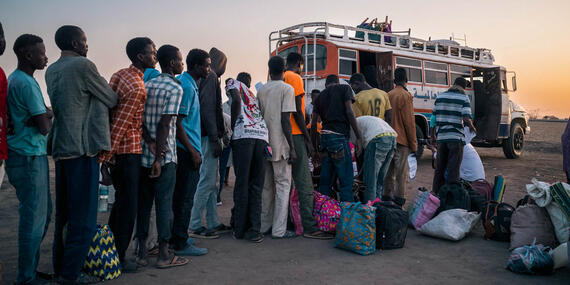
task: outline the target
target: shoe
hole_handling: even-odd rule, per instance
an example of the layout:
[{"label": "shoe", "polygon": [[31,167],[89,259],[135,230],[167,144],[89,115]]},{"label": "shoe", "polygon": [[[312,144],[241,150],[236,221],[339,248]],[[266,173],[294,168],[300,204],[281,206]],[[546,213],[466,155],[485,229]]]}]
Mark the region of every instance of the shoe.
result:
[{"label": "shoe", "polygon": [[286,231],[284,235],[280,237],[276,236],[272,236],[273,239],[284,239],[295,238],[299,236],[295,233],[291,231]]},{"label": "shoe", "polygon": [[193,245],[189,245],[186,249],[178,251],[176,251],[176,255],[183,256],[200,256],[204,255],[208,253],[208,250],[205,248],[200,248]]},{"label": "shoe", "polygon": [[208,230],[204,227],[202,227],[200,228],[192,231],[192,230],[188,233],[190,237],[198,238],[203,239],[216,239],[220,237],[216,232],[212,230]]},{"label": "shoe", "polygon": [[250,241],[255,243],[259,243],[263,242],[264,236],[262,234],[259,234],[255,235],[248,239],[250,240]]},{"label": "shoe", "polygon": [[195,239],[194,238],[190,238],[190,236],[187,240],[187,244],[189,245],[193,245],[195,243]]},{"label": "shoe", "polygon": [[222,234],[227,233],[232,231],[232,228],[223,224],[221,224],[216,227],[210,230],[212,231],[216,234]]},{"label": "shoe", "polygon": [[220,202],[222,201],[218,202],[217,201],[216,206],[222,206],[222,202]]}]

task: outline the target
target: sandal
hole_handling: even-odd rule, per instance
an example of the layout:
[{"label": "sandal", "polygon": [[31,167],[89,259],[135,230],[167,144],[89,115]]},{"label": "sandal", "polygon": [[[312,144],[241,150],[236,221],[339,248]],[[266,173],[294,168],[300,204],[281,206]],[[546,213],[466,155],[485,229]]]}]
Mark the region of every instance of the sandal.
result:
[{"label": "sandal", "polygon": [[204,227],[202,227],[196,230],[190,231],[189,230],[188,236],[189,234],[189,237],[204,239],[216,239],[220,237],[218,234],[213,231],[209,230],[208,230]]},{"label": "sandal", "polygon": [[159,252],[159,247],[157,246],[152,247],[154,248],[149,249],[147,255],[150,256],[158,256]]},{"label": "sandal", "polygon": [[178,257],[180,256],[173,255],[173,257],[169,263],[167,264],[159,264],[160,260],[156,265],[156,268],[160,269],[164,269],[181,266],[185,265],[189,263],[189,260],[183,257]]},{"label": "sandal", "polygon": [[303,237],[307,238],[324,240],[333,239],[334,237],[332,234],[323,232],[319,230],[316,231],[311,233],[305,233],[304,232]]}]

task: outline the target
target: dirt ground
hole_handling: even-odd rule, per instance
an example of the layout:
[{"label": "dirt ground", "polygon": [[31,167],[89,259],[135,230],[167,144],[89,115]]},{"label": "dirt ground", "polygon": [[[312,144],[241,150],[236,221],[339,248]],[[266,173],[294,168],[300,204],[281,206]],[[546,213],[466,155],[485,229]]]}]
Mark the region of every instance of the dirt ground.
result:
[{"label": "dirt ground", "polygon": [[[375,283],[392,284],[570,284],[570,269],[562,269],[549,276],[528,276],[511,273],[505,269],[509,254],[508,243],[483,240],[483,228],[479,223],[472,233],[462,241],[452,242],[423,236],[410,228],[404,249],[377,252],[373,255],[364,257],[333,247],[333,241],[310,240],[301,237],[290,240],[273,240],[267,236],[263,243],[257,244],[234,240],[228,234],[216,240],[198,240],[196,245],[209,248],[209,254],[191,259],[191,263],[187,266],[166,270],[159,270],[150,266],[136,274],[125,274],[109,284],[271,284],[357,284],[367,284]],[[500,148],[487,149],[477,148],[485,166],[487,179],[491,181],[495,175],[502,174],[507,180],[505,202],[513,204],[525,195],[524,187],[533,177],[546,182],[563,181],[561,148],[560,137],[567,123],[551,122],[531,122],[532,134],[527,140],[526,151],[520,159],[510,160],[505,158]],[[18,202],[13,187],[5,180],[0,192],[0,258],[4,265],[3,276],[4,284],[11,284],[16,277],[17,255]],[[417,178],[409,184],[407,198],[411,199],[418,187],[423,186],[430,188],[433,175],[429,150],[419,162]],[[49,232],[41,247],[40,271],[51,271],[51,248],[53,236],[53,218]],[[222,194],[223,206],[218,208],[222,222],[228,224],[232,205],[232,187],[225,187]],[[109,214],[99,213],[99,222],[104,224]],[[229,184],[233,186],[233,176]],[[52,179],[52,194],[54,188]]]}]

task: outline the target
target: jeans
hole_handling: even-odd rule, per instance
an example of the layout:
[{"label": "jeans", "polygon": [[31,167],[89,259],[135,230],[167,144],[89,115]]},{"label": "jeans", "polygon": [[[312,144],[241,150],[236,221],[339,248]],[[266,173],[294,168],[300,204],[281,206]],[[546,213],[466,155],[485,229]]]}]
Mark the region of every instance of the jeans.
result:
[{"label": "jeans", "polygon": [[125,261],[125,253],[129,246],[133,232],[137,215],[137,209],[139,186],[141,163],[141,154],[122,154],[116,156],[116,161],[115,165],[111,167],[111,175],[115,191],[115,200],[109,218],[109,226],[115,237],[115,243],[120,261]]},{"label": "jeans", "polygon": [[78,158],[55,161],[56,187],[56,205],[53,253],[53,262],[55,274],[69,280],[76,280],[79,275],[97,229],[98,194],[99,184],[99,169],[97,157],[82,156]]},{"label": "jeans", "polygon": [[446,169],[448,174],[447,183],[459,183],[460,179],[460,166],[462,161],[463,155],[463,148],[464,146],[462,142],[458,141],[456,142],[444,142],[438,143],[438,148],[436,162],[436,167],[434,175],[433,184],[433,188],[432,190],[436,193],[438,193],[439,188],[445,184],[445,175]]},{"label": "jeans", "polygon": [[231,151],[231,146],[226,146],[223,150],[219,160],[219,172],[220,178],[219,183],[219,187],[217,199],[217,202],[221,202],[221,194],[225,180],[227,173],[228,167],[227,167],[229,159],[230,159]]},{"label": "jeans", "polygon": [[234,189],[234,206],[232,210],[232,226],[234,230],[234,234],[236,238],[243,238],[246,232],[253,234],[259,234],[261,225],[261,220],[262,194],[265,176],[265,166],[266,160],[265,149],[267,145],[265,141],[257,139],[240,139],[232,141],[233,157],[236,179]]},{"label": "jeans", "polygon": [[205,136],[201,140],[202,150],[203,154],[202,159],[202,164],[200,168],[200,177],[194,198],[189,229],[192,230],[199,230],[202,226],[202,215],[205,209],[206,213],[206,220],[207,228],[211,229],[220,225],[216,207],[218,187],[218,158],[214,157],[209,138]]},{"label": "jeans", "polygon": [[184,149],[178,147],[177,151],[178,163],[176,173],[176,182],[174,190],[172,208],[174,217],[172,231],[172,236],[170,242],[174,249],[175,250],[182,250],[187,247],[188,231],[195,193],[199,179],[199,170],[191,169],[191,162],[190,153]]},{"label": "jeans", "polygon": [[52,207],[49,183],[49,167],[46,155],[38,156],[25,156],[9,150],[9,155],[10,159],[6,161],[6,171],[9,181],[14,186],[19,201],[18,254],[18,268],[17,283],[23,283],[35,281],[36,273],[36,269],[39,262],[40,254],[40,246],[48,228],[52,211]]},{"label": "jeans", "polygon": [[300,211],[304,232],[308,233],[312,233],[318,230],[316,225],[316,221],[313,215],[313,206],[314,202],[312,177],[310,171],[308,161],[308,155],[303,135],[293,135],[293,142],[297,156],[297,160],[292,165],[292,177],[298,192]]},{"label": "jeans", "polygon": [[289,210],[289,205],[291,186],[291,176],[292,166],[285,160],[280,160],[278,161],[267,161],[265,168],[265,178],[262,195],[261,222],[261,231],[265,232],[272,228],[272,235],[276,237],[281,237],[285,235],[287,228],[287,221]]},{"label": "jeans", "polygon": [[382,196],[384,181],[386,175],[396,148],[396,138],[393,136],[383,136],[372,139],[368,144],[365,149],[364,155],[363,170],[364,181],[366,188],[364,195],[364,202],[372,201]]},{"label": "jeans", "polygon": [[407,187],[409,176],[409,172],[408,157],[411,151],[409,147],[397,144],[395,152],[390,164],[385,180],[384,185],[383,195],[388,196],[393,198],[398,197],[405,199],[405,195]]},{"label": "jeans", "polygon": [[324,195],[331,196],[331,188],[334,182],[334,173],[338,174],[339,184],[340,200],[344,202],[353,202],[354,198],[352,189],[354,176],[351,154],[348,137],[342,135],[330,134],[321,134],[320,151],[326,153],[322,161],[320,179],[319,192]]},{"label": "jeans", "polygon": [[151,168],[141,167],[138,204],[137,225],[136,236],[139,241],[147,239],[149,230],[150,218],[153,202],[155,203],[156,219],[156,223],[158,238],[158,242],[168,242],[171,237],[173,217],[172,211],[173,199],[173,195],[176,177],[176,163],[171,162],[162,166],[160,176],[156,178],[149,178]]}]

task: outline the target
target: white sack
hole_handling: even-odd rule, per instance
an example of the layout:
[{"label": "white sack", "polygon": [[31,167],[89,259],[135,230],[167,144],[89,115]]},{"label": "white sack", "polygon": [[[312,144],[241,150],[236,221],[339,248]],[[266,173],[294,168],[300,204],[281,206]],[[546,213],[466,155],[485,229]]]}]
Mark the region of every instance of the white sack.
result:
[{"label": "white sack", "polygon": [[472,229],[473,227],[478,221],[480,217],[480,213],[473,212],[469,212],[463,209],[450,209],[442,212],[437,216],[422,226],[419,231],[426,235],[456,241],[463,239]]},{"label": "white sack", "polygon": [[569,241],[570,222],[567,217],[557,203],[552,202],[552,198],[550,194],[550,185],[547,183],[539,181],[534,178],[531,180],[533,184],[527,184],[526,189],[527,193],[535,200],[536,204],[540,207],[545,207],[550,217],[552,223],[554,227],[557,239],[559,243],[563,243]]}]

